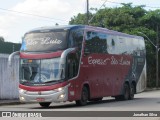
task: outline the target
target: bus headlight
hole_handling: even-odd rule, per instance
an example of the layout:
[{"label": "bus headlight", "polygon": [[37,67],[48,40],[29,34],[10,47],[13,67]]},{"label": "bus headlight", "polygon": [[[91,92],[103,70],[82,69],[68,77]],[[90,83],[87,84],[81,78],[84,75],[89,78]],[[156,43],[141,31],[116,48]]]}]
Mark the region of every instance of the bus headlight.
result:
[{"label": "bus headlight", "polygon": [[19,93],[26,93],[26,90],[22,89],[19,89]]},{"label": "bus headlight", "polygon": [[55,89],[55,91],[59,92],[64,90],[64,87],[60,87],[60,88]]},{"label": "bus headlight", "polygon": [[65,88],[60,87],[62,88],[58,88],[58,91],[61,91]]}]

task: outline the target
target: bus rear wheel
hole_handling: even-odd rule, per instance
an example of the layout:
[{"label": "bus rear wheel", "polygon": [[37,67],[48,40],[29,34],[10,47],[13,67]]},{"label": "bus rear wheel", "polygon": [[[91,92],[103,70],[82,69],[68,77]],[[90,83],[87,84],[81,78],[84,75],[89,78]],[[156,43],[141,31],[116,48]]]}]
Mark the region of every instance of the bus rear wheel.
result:
[{"label": "bus rear wheel", "polygon": [[133,82],[130,87],[130,93],[129,98],[130,100],[134,99],[135,89],[135,85],[134,87]]},{"label": "bus rear wheel", "polygon": [[124,92],[122,96],[123,101],[124,100],[128,100],[130,95],[130,92],[129,85],[125,83],[124,86]]},{"label": "bus rear wheel", "polygon": [[81,97],[81,99],[76,101],[76,105],[81,106],[82,106],[86,105],[88,100],[89,94],[87,87],[84,86],[82,90]]},{"label": "bus rear wheel", "polygon": [[42,102],[40,103],[39,103],[41,107],[46,107],[44,108],[50,107],[48,106],[52,103],[50,102]]},{"label": "bus rear wheel", "polygon": [[128,100],[130,96],[130,89],[128,84],[126,83],[125,82],[123,90],[123,94],[121,95],[115,96],[115,99],[119,101],[120,100]]}]

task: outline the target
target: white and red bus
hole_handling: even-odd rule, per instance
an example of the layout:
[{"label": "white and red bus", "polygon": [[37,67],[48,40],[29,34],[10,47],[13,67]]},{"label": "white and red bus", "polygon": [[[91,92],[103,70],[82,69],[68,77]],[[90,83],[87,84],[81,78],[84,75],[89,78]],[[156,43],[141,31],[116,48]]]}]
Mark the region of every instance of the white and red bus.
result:
[{"label": "white and red bus", "polygon": [[102,28],[82,25],[70,25],[66,26],[44,27],[27,32],[24,36],[22,43],[21,49],[19,52],[15,52],[10,55],[9,60],[11,60],[14,55],[19,54],[20,58],[20,65],[19,72],[20,70],[19,91],[19,97],[22,102],[37,102],[43,107],[48,107],[51,102],[55,102],[76,101],[76,105],[86,105],[88,101],[95,101],[102,100],[102,98],[106,96],[110,96],[115,97],[116,100],[126,100],[134,98],[134,94],[145,89],[146,75],[146,55],[144,39],[139,36],[130,35],[123,33]]}]

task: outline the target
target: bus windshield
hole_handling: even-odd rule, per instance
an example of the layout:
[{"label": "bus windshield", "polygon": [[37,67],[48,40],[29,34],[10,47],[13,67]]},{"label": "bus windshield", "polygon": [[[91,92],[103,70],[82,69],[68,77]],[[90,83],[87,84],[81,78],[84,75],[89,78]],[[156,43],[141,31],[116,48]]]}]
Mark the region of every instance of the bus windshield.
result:
[{"label": "bus windshield", "polygon": [[68,32],[63,30],[59,30],[57,31],[41,32],[32,32],[25,35],[23,41],[22,40],[21,52],[44,52],[53,51],[62,50],[66,49],[67,45],[66,39],[67,33]]},{"label": "bus windshield", "polygon": [[53,58],[51,59],[34,60],[28,59],[21,59],[20,66],[20,83],[22,84],[26,83],[35,84],[41,83],[39,84],[45,83],[56,82],[60,80],[64,79],[65,75],[64,77],[64,69],[62,68],[60,68],[60,58]]}]

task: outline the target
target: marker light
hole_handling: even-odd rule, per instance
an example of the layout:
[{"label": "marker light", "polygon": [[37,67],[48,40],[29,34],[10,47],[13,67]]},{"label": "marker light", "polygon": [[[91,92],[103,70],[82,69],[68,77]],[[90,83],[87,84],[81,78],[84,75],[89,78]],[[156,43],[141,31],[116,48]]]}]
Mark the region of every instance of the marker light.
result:
[{"label": "marker light", "polygon": [[29,63],[32,63],[32,60],[28,60]]}]

